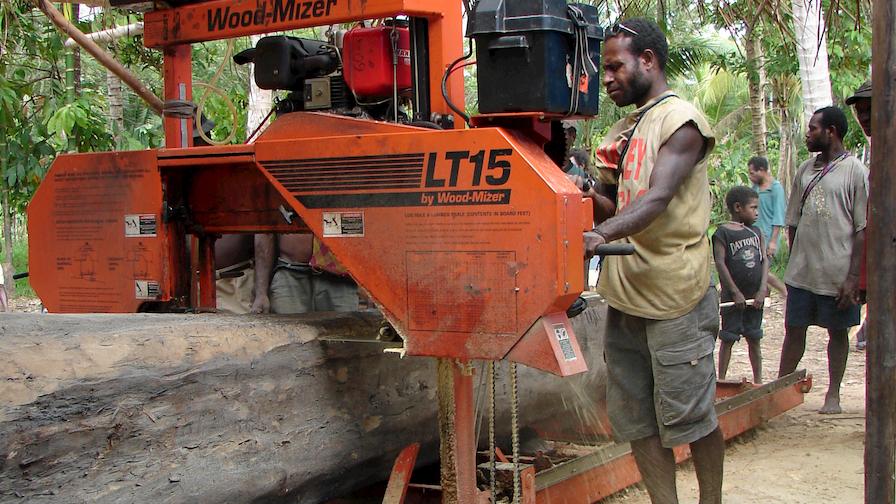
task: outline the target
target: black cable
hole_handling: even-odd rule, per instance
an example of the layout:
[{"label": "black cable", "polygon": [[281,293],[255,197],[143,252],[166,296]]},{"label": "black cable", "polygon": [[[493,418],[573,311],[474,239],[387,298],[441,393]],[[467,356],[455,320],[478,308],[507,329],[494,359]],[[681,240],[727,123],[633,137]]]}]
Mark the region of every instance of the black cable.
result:
[{"label": "black cable", "polygon": [[462,61],[471,57],[473,51],[472,40],[470,40],[468,46],[468,52],[451,63],[444,73],[441,83],[441,90],[443,98],[450,109],[462,118],[468,126],[470,122],[469,116],[466,114],[452,103],[448,96],[447,89],[447,81],[455,66]]}]

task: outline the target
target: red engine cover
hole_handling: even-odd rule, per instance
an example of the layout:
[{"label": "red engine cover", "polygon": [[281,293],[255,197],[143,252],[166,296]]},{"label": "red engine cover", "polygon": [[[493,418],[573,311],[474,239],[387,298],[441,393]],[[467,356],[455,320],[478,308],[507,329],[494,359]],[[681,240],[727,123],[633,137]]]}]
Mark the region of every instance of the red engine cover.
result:
[{"label": "red engine cover", "polygon": [[[380,26],[372,28],[356,28],[347,32],[344,37],[343,53],[344,77],[351,90],[358,96],[369,98],[384,98],[392,96],[393,88],[393,64],[391,36],[393,26]],[[397,78],[399,91],[411,88],[410,36],[407,28],[397,27],[397,36],[398,59]]]}]

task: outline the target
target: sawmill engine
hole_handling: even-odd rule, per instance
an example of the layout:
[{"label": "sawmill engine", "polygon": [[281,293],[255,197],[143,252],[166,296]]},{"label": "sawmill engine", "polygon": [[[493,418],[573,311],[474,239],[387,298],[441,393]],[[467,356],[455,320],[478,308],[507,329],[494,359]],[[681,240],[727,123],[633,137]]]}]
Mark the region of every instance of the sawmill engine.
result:
[{"label": "sawmill engine", "polygon": [[254,79],[261,89],[290,91],[288,95],[277,102],[276,111],[278,115],[297,111],[326,111],[353,117],[410,122],[409,115],[402,110],[402,102],[412,90],[410,38],[407,20],[392,18],[375,27],[358,26],[351,29],[329,33],[328,40],[324,41],[280,35],[261,38],[255,47],[241,52],[233,57],[237,64],[255,63]]}]

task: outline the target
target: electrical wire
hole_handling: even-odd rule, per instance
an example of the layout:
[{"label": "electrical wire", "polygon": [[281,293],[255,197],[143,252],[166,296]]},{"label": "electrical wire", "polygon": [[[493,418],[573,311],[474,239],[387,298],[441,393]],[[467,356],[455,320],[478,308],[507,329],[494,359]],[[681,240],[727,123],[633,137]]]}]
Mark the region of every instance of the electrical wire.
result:
[{"label": "electrical wire", "polygon": [[256,135],[262,128],[267,122],[271,115],[276,111],[276,107],[272,107],[271,109],[250,135],[246,138],[245,144],[251,143]]},{"label": "electrical wire", "polygon": [[[198,135],[206,142],[211,145],[223,145],[231,143],[236,134],[236,124],[239,118],[238,112],[233,102],[225,91],[218,87],[205,83],[194,83],[193,86],[206,89],[201,102],[197,104],[194,119]],[[201,126],[202,111],[204,108],[205,101],[210,93],[216,94],[222,98],[226,107],[230,110],[234,125],[225,139],[218,141],[212,139],[206,134]]]},{"label": "electrical wire", "polygon": [[451,63],[443,76],[441,83],[441,90],[443,98],[450,109],[463,119],[466,124],[470,125],[470,120],[469,116],[457,107],[449,98],[447,90],[447,82],[449,77],[453,72],[455,67],[462,61],[471,57],[473,50],[472,40],[470,40],[468,46],[468,52]]},{"label": "electrical wire", "polygon": [[[227,44],[224,56],[218,68],[212,78],[208,83],[193,83],[194,87],[204,88],[205,91],[196,105],[194,116],[196,130],[201,138],[210,145],[220,145],[229,144],[235,136],[236,132],[236,124],[239,119],[238,111],[227,93],[216,85],[233,51],[234,39],[230,39]],[[210,93],[216,94],[220,96],[231,113],[233,120],[233,126],[229,135],[223,141],[216,141],[210,138],[203,130],[201,123],[202,113],[205,107],[205,104]]]}]

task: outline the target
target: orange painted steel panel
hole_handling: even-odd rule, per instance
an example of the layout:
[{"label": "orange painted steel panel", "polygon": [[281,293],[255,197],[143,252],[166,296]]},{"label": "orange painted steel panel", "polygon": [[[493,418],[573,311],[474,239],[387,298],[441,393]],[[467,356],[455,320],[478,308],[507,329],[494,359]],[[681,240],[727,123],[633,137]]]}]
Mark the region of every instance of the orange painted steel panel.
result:
[{"label": "orange painted steel panel", "polygon": [[31,284],[47,309],[52,312],[135,312],[146,301],[167,301],[170,297],[168,270],[165,266],[166,233],[162,221],[162,186],[153,150],[132,152],[64,155],[57,158],[28,208],[29,254]]},{"label": "orange painted steel panel", "polygon": [[[392,16],[397,13],[427,17],[439,17],[447,4],[442,0],[381,0],[377,1],[355,0],[213,0],[170,9],[162,9],[146,13],[144,18],[145,30],[144,38],[146,47],[160,47],[175,44],[191,43],[280,31],[351,22],[356,20],[375,19]],[[460,13],[460,3],[449,2],[450,6]]]},{"label": "orange painted steel panel", "polygon": [[419,451],[420,447],[420,443],[414,443],[404,448],[396,459],[387,486],[383,500],[383,504],[402,504],[404,501]]},{"label": "orange painted steel panel", "polygon": [[585,207],[578,191],[535,143],[499,129],[441,131],[421,129],[398,133],[390,126],[385,133],[287,141],[269,141],[264,134],[255,144],[257,162],[271,182],[363,287],[371,293],[404,338],[408,355],[502,359],[543,314],[562,313],[583,289],[581,232]]},{"label": "orange painted steel panel", "polygon": [[[140,257],[148,257],[151,296],[145,300],[192,299],[192,307],[210,307],[211,254],[208,249],[190,264],[185,258],[184,233],[202,235],[229,232],[312,231],[328,245],[353,276],[370,293],[405,340],[408,355],[485,359],[505,358],[564,376],[583,371],[580,351],[563,312],[583,289],[581,232],[589,221],[590,211],[579,192],[536,144],[523,135],[496,128],[445,131],[352,121],[298,112],[293,127],[312,120],[332,126],[340,123],[363,133],[339,136],[270,140],[265,132],[254,145],[66,156],[60,156],[32,206],[32,225],[45,228],[58,217],[57,192],[91,190],[83,181],[102,180],[103,173],[129,170],[130,177],[103,182],[103,190],[118,196],[91,203],[90,212],[105,221],[94,230],[103,254],[124,254],[116,218],[153,213],[158,232],[169,240],[143,240],[152,244]],[[55,311],[136,311],[141,303],[119,289],[105,306],[62,305],[54,291],[67,285],[44,276],[55,267],[53,259],[36,252],[35,275],[40,294]],[[162,187],[166,187],[166,201],[172,220],[162,222]],[[280,206],[297,214],[289,225],[282,216]],[[79,288],[92,287],[91,279],[80,278]],[[270,135],[278,139],[285,131],[277,128]],[[69,186],[57,190],[61,176]],[[53,245],[60,237],[43,235]]]},{"label": "orange painted steel panel", "polygon": [[321,141],[332,136],[396,133],[420,131],[421,128],[394,123],[360,119],[319,112],[304,112],[281,115],[264,130],[263,137],[264,141],[285,140],[294,140],[315,138]]}]

